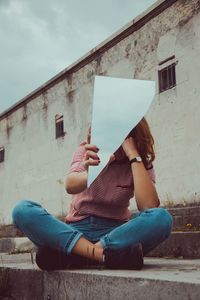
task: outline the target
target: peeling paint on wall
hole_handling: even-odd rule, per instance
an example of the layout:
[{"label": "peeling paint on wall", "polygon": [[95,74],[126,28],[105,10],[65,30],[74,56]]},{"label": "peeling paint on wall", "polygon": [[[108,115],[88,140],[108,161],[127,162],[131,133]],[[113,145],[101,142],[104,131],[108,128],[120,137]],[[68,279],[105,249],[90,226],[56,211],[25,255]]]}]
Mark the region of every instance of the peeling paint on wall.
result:
[{"label": "peeling paint on wall", "polygon": [[[181,27],[188,23],[194,16],[200,12],[200,2],[199,0],[195,1],[187,0],[183,0],[181,1],[183,12],[183,13],[180,18],[179,25]],[[191,2],[193,2],[193,5],[191,5]]]},{"label": "peeling paint on wall", "polygon": [[25,122],[27,119],[27,106],[26,103],[23,107],[22,120],[22,122]]},{"label": "peeling paint on wall", "polygon": [[10,117],[6,118],[6,130],[8,140],[10,137],[11,131],[13,127],[11,126],[10,122],[10,118],[8,118]]},{"label": "peeling paint on wall", "polygon": [[69,93],[68,91],[67,98],[68,102],[71,103],[74,101],[74,96],[75,92],[74,91],[70,91]]},{"label": "peeling paint on wall", "polygon": [[126,54],[126,58],[129,58],[131,49],[131,45],[132,46],[130,42],[126,47],[125,50]]}]

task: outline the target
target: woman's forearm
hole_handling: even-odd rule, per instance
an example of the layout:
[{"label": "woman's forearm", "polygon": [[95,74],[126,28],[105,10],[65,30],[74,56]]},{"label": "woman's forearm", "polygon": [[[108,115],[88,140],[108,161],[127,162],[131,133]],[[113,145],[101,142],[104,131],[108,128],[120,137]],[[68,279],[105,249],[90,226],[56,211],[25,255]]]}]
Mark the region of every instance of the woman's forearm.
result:
[{"label": "woman's forearm", "polygon": [[73,172],[69,174],[68,175],[66,179],[65,186],[65,190],[66,188],[67,193],[72,194],[77,194],[84,191],[87,187],[87,171],[86,171],[78,173],[79,172]]},{"label": "woman's forearm", "polygon": [[159,198],[154,185],[149,176],[149,175],[142,162],[140,163],[136,162],[131,164],[132,174],[133,174],[134,192],[137,205],[138,209],[141,210],[148,208],[158,207],[160,203]]},{"label": "woman's forearm", "polygon": [[[145,167],[143,163],[144,162],[133,162],[132,164],[131,162],[131,167],[133,176],[134,192],[137,205],[138,209],[141,210],[148,208],[158,207],[160,203],[155,187],[149,176],[148,172]],[[129,160],[130,161],[134,158],[138,156],[140,156],[140,154],[137,149],[133,138],[131,137],[130,137],[126,139],[125,140],[122,145],[123,149]]]}]

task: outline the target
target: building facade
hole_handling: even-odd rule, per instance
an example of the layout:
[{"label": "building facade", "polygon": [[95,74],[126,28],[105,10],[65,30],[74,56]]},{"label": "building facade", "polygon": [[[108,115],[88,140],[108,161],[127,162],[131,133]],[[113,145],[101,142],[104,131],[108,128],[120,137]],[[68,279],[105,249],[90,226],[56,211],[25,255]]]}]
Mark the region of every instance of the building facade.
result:
[{"label": "building facade", "polygon": [[1,203],[0,222],[6,224],[11,222],[11,211],[16,202],[21,199],[31,199],[41,203],[52,213],[56,215],[65,215],[70,203],[71,196],[66,194],[64,187],[64,182],[75,147],[86,137],[88,128],[90,124],[94,81],[94,76],[99,75],[128,78],[155,80],[157,84],[156,96],[147,115],[155,140],[156,157],[155,166],[157,178],[157,187],[162,205],[192,204],[199,201],[200,189],[200,161],[198,157],[200,150],[199,130],[200,126],[200,87],[198,80],[200,61],[200,1],[194,0],[159,0],[155,4],[97,47],[93,49],[83,57],[0,115],[0,199]]}]

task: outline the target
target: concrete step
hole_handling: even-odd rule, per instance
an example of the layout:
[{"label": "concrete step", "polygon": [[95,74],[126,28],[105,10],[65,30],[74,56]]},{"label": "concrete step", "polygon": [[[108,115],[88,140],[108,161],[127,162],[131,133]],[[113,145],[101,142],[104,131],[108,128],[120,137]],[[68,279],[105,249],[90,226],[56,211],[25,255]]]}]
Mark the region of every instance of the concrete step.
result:
[{"label": "concrete step", "polygon": [[15,226],[16,225],[11,224],[9,225],[0,225],[0,238],[15,237],[21,237],[23,236],[22,232],[18,230]]},{"label": "concrete step", "polygon": [[144,267],[141,271],[119,270],[94,269],[80,270],[68,270],[47,272],[39,270],[35,264],[33,265],[29,254],[7,255],[2,253],[0,263],[0,274],[3,284],[0,289],[8,299],[27,300],[31,299],[44,300],[50,299],[62,300],[66,299],[87,300],[114,300],[134,300],[132,299],[143,300],[149,299],[156,300],[198,300],[200,293],[200,260],[151,259],[151,258],[145,259],[145,263]]},{"label": "concrete step", "polygon": [[173,230],[176,231],[200,231],[200,206],[194,206],[196,207],[191,207],[173,208],[169,208],[168,211],[172,214],[174,223],[173,226]]},{"label": "concrete step", "polygon": [[[167,240],[161,244],[155,249],[148,254],[148,256],[155,257],[172,257],[195,258],[200,258],[200,231],[190,231],[188,232],[172,232],[171,236]],[[34,244],[26,237],[19,238],[0,238],[0,253],[8,252],[15,253],[26,252],[30,252],[34,248]]]},{"label": "concrete step", "polygon": [[[174,224],[173,227],[175,231],[179,230],[180,231],[189,231],[191,230],[196,231],[200,231],[200,204],[199,206],[191,207],[172,208],[168,208],[168,210],[172,215],[174,220]],[[9,225],[1,225],[0,228],[0,238],[22,237],[24,236],[22,232],[15,227],[15,225],[11,224]],[[64,219],[60,217],[58,218],[63,221]]]},{"label": "concrete step", "polygon": [[172,215],[173,216],[186,216],[199,215],[200,217],[200,205],[196,206],[194,206],[188,207],[190,206],[185,207],[173,208],[167,208],[168,210]]},{"label": "concrete step", "polygon": [[185,216],[174,216],[173,219],[174,223],[173,225],[173,229],[177,231],[177,230],[182,231],[200,231],[200,215],[193,215],[189,216],[187,215]]},{"label": "concrete step", "polygon": [[148,256],[155,257],[173,257],[194,258],[200,258],[200,231],[192,232],[172,232],[171,236],[169,238],[148,254]]},{"label": "concrete step", "polygon": [[[171,257],[196,258],[200,258],[200,232],[198,231],[194,232],[172,232],[171,236],[167,240],[161,244],[155,249],[148,254],[149,257]],[[7,238],[0,239],[0,253],[15,253],[30,252],[34,248],[34,244],[27,238],[23,237],[21,238]]]},{"label": "concrete step", "polygon": [[[200,231],[200,215],[176,215],[178,216],[173,216],[173,229],[177,231]],[[0,227],[0,238],[7,238],[24,237],[23,233],[17,229],[16,228],[14,225],[5,225],[7,226]]]},{"label": "concrete step", "polygon": [[27,238],[25,237],[21,237],[19,238],[0,238],[0,253],[15,253],[30,252],[34,247],[33,243]]},{"label": "concrete step", "polygon": [[[171,208],[166,209],[169,211],[173,218],[173,230],[176,231],[200,231],[200,206],[196,206],[195,207],[191,207]],[[132,211],[133,215],[139,211]]]},{"label": "concrete step", "polygon": [[[9,224],[7,225],[0,225],[0,238],[17,237],[24,237],[24,234],[13,224]],[[65,216],[57,216],[55,217],[64,222],[65,218]]]},{"label": "concrete step", "polygon": [[[174,221],[173,232],[168,240],[160,245],[149,254],[149,256],[154,257],[173,257],[196,258],[200,258],[200,205],[195,207],[173,208],[169,209],[169,212],[173,215]],[[0,232],[0,236],[4,236],[9,235],[14,237],[6,238],[0,238],[0,253],[5,252],[9,252],[13,253],[18,252],[26,252],[30,251],[34,247],[32,243],[25,237],[15,237],[15,235],[19,236],[21,235],[14,225],[5,225],[1,227]]]}]

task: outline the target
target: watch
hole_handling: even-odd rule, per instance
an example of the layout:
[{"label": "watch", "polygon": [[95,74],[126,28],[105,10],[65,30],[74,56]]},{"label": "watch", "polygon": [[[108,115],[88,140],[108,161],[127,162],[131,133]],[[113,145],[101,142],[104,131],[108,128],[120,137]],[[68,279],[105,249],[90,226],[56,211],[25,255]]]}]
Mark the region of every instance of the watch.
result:
[{"label": "watch", "polygon": [[135,162],[141,163],[142,162],[142,158],[140,156],[136,156],[136,157],[130,160],[130,164],[134,163]]}]

